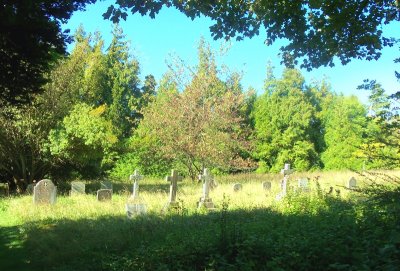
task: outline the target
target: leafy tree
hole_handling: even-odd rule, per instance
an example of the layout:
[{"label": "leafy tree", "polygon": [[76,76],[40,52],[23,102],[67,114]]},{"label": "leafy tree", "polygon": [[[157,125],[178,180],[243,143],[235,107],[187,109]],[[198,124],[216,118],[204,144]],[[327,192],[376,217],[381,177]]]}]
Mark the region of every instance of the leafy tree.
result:
[{"label": "leafy tree", "polygon": [[360,153],[367,160],[369,168],[389,168],[387,169],[398,168],[400,165],[400,152],[399,154],[400,144],[399,129],[400,125],[399,120],[398,105],[395,98],[387,95],[381,85],[375,81],[365,80],[364,84],[358,87],[364,89],[370,92],[369,99],[368,125],[366,131],[366,137]]},{"label": "leafy tree", "polygon": [[346,64],[353,58],[370,60],[380,58],[382,47],[394,45],[394,38],[383,36],[381,25],[400,20],[400,6],[397,0],[376,1],[372,0],[361,2],[357,0],[343,1],[333,1],[329,0],[317,1],[293,1],[237,0],[225,1],[168,0],[148,1],[128,0],[126,1],[116,1],[117,6],[111,5],[103,16],[117,22],[121,18],[126,19],[128,10],[134,14],[148,15],[153,19],[163,6],[169,7],[173,6],[192,19],[201,15],[209,17],[216,22],[210,29],[215,39],[222,38],[230,39],[236,37],[239,41],[245,37],[252,37],[259,34],[261,28],[265,28],[266,34],[265,44],[270,44],[280,38],[286,38],[289,44],[281,48],[282,61],[290,68],[301,59],[301,67],[309,69],[322,66],[334,66],[334,57],[338,57],[342,64]]},{"label": "leafy tree", "polygon": [[89,168],[93,171],[102,172],[109,168],[113,161],[115,154],[115,147],[118,141],[113,124],[103,116],[106,110],[106,105],[102,105],[98,107],[94,108],[86,104],[82,103],[74,106],[69,115],[65,117],[62,124],[56,129],[50,130],[48,148],[52,155],[67,164],[72,163],[79,168]]},{"label": "leafy tree", "polygon": [[284,163],[291,163],[297,170],[306,170],[318,166],[318,158],[314,144],[311,140],[310,131],[312,126],[311,123],[314,113],[314,109],[304,93],[305,87],[304,80],[299,71],[288,69],[283,72],[282,79],[275,79],[269,71],[265,86],[265,93],[257,99],[254,112],[256,142],[257,146],[255,153],[255,157],[259,160],[259,171],[279,171],[282,167]]},{"label": "leafy tree", "polygon": [[364,131],[366,124],[366,112],[365,108],[358,100],[355,96],[348,97],[336,96],[330,104],[323,117],[324,127],[325,130],[324,137],[326,148],[321,155],[321,159],[324,165],[324,169],[330,170],[335,169],[347,169],[362,170],[364,159],[358,156],[358,152],[363,142]]},{"label": "leafy tree", "polygon": [[11,104],[25,103],[31,101],[33,95],[39,92],[46,81],[44,76],[51,68],[51,64],[56,60],[58,55],[65,55],[65,44],[68,40],[67,33],[61,33],[61,24],[67,21],[75,10],[83,10],[86,4],[94,3],[96,0],[68,0],[64,1],[54,0],[44,0],[38,1],[34,0],[18,1],[4,0],[0,5],[0,106]]},{"label": "leafy tree", "polygon": [[191,178],[194,180],[203,167],[216,167],[227,168],[237,156],[238,151],[242,146],[242,141],[238,132],[241,127],[242,119],[240,115],[240,109],[243,104],[244,94],[235,92],[219,79],[213,55],[204,44],[200,42],[199,51],[199,64],[189,84],[185,85],[183,91],[179,92],[174,88],[175,84],[165,76],[160,88],[164,90],[158,92],[155,101],[144,110],[144,117],[137,130],[138,134],[157,142],[156,146],[165,159],[171,159],[183,165]]}]

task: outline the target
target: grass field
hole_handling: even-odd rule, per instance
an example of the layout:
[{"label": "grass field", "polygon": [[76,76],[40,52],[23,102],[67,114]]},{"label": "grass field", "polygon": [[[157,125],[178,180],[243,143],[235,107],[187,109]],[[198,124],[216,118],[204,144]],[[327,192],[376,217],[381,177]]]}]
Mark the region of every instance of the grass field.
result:
[{"label": "grass field", "polygon": [[[397,188],[390,188],[383,194],[349,192],[344,187],[347,180],[354,175],[361,187],[368,187],[369,182],[352,172],[336,172],[320,173],[294,173],[288,186],[296,186],[296,178],[309,177],[311,193],[297,193],[292,190],[283,201],[276,201],[275,196],[280,190],[280,175],[242,174],[217,178],[218,186],[209,194],[218,208],[211,212],[196,208],[196,203],[201,195],[201,184],[187,181],[179,183],[178,196],[180,207],[173,212],[161,214],[162,207],[167,203],[169,186],[164,179],[144,179],[140,186],[140,195],[147,205],[148,214],[131,219],[126,219],[125,204],[130,194],[131,185],[125,182],[115,183],[112,202],[97,202],[95,194],[97,183],[87,183],[87,195],[68,197],[67,186],[60,184],[57,202],[54,206],[40,206],[32,204],[32,196],[16,196],[0,199],[0,270],[7,270],[400,270],[400,194],[393,194]],[[272,191],[262,190],[262,181],[272,181]],[[233,193],[232,184],[242,182],[243,190]],[[331,186],[340,193],[326,194]],[[385,172],[391,176],[399,176],[398,172]]]}]

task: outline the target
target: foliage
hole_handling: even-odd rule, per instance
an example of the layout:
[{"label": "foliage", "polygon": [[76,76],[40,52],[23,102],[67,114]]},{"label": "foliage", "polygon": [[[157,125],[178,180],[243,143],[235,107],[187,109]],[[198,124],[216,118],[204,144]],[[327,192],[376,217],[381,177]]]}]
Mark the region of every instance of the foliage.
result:
[{"label": "foliage", "polygon": [[65,44],[69,39],[68,34],[61,31],[61,24],[66,22],[75,10],[83,10],[86,4],[94,3],[96,0],[69,0],[65,1],[53,0],[47,0],[37,1],[33,0],[21,1],[13,1],[5,0],[0,6],[0,106],[30,102],[34,94],[39,92],[46,81],[44,76],[52,67],[52,63],[61,55],[65,55]]},{"label": "foliage", "polygon": [[74,106],[69,115],[64,118],[62,125],[59,127],[50,131],[48,148],[51,154],[62,161],[72,163],[77,167],[86,167],[93,168],[97,171],[105,170],[112,164],[115,154],[115,150],[117,139],[112,123],[106,119],[103,115],[106,109],[105,105],[94,108],[88,105],[82,103]]},{"label": "foliage", "polygon": [[255,130],[257,145],[255,156],[259,161],[260,170],[277,172],[281,169],[283,164],[290,163],[298,170],[309,170],[317,164],[317,155],[314,144],[311,140],[310,132],[312,119],[315,112],[304,91],[304,80],[299,71],[288,69],[284,71],[281,81],[272,77],[268,78],[265,83],[265,93],[257,99],[254,112]]},{"label": "foliage", "polygon": [[321,159],[324,165],[324,169],[330,170],[335,169],[346,169],[361,170],[363,166],[363,159],[357,155],[361,146],[363,143],[363,137],[366,124],[366,111],[364,107],[355,96],[348,97],[336,96],[332,101],[329,107],[325,112],[323,118],[325,132],[324,137],[326,148],[321,155]]},{"label": "foliage", "polygon": [[187,0],[131,1],[116,1],[117,6],[111,5],[103,16],[116,22],[121,18],[126,19],[128,11],[134,14],[148,15],[153,19],[163,6],[170,7],[175,7],[191,19],[203,15],[215,20],[215,24],[209,28],[216,39],[221,38],[229,39],[234,37],[238,40],[260,34],[260,28],[265,28],[266,33],[265,42],[268,45],[280,38],[285,38],[289,43],[281,48],[282,61],[290,67],[302,60],[301,67],[309,69],[324,66],[333,66],[335,57],[338,57],[342,64],[346,64],[353,58],[369,60],[378,59],[384,46],[393,46],[395,42],[394,38],[382,36],[381,24],[387,24],[393,21],[399,21],[399,4],[397,0],[374,1],[365,1],[361,3],[357,0],[345,1],[293,1],[289,3],[285,1],[248,0],[244,1],[199,1]]},{"label": "foliage", "polygon": [[166,81],[167,85],[161,84],[159,88],[167,90],[158,92],[156,99],[143,112],[144,117],[138,128],[138,134],[155,139],[159,143],[155,146],[165,159],[171,159],[184,165],[190,177],[194,180],[204,167],[218,167],[227,168],[237,154],[237,150],[243,149],[241,137],[239,133],[240,129],[245,127],[240,116],[240,109],[243,104],[244,95],[239,91],[235,91],[218,78],[216,66],[211,52],[201,43],[199,49],[199,65],[189,84],[185,85],[181,94]]}]

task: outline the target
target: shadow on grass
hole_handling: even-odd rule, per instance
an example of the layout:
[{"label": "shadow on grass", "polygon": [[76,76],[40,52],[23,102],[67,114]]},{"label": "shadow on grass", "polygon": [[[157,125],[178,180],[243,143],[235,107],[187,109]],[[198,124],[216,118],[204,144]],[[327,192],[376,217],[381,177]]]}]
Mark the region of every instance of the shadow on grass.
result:
[{"label": "shadow on grass", "polygon": [[[107,216],[90,219],[71,220],[67,219],[49,220],[21,226],[26,236],[18,249],[2,245],[2,254],[11,256],[2,262],[8,269],[1,270],[20,270],[21,263],[28,263],[29,270],[265,270],[382,270],[396,267],[399,252],[394,248],[384,251],[390,243],[389,231],[399,231],[395,227],[382,225],[383,219],[359,219],[359,210],[352,204],[336,198],[330,198],[324,201],[324,207],[316,213],[305,212],[279,213],[270,209],[259,209],[230,211],[226,209],[210,213],[187,215],[184,210],[163,216],[147,215],[130,220],[122,216]],[[9,244],[20,238],[13,227],[2,229],[2,240]]]}]

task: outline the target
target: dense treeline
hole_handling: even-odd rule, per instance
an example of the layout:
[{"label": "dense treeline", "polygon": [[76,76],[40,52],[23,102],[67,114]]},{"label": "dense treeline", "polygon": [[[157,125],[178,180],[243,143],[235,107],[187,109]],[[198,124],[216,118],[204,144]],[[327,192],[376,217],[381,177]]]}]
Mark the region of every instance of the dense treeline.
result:
[{"label": "dense treeline", "polygon": [[61,179],[110,177],[124,179],[137,167],[146,175],[163,176],[173,166],[194,180],[203,167],[211,167],[220,173],[252,170],[277,172],[284,163],[291,163],[296,170],[395,168],[399,166],[399,141],[397,112],[391,99],[377,82],[367,81],[361,87],[369,91],[369,105],[364,105],[354,96],[347,97],[334,92],[325,81],[308,85],[298,70],[286,69],[280,78],[274,76],[273,67],[268,67],[263,91],[259,90],[260,96],[252,89],[244,90],[240,82],[240,74],[219,68],[216,63],[214,54],[204,41],[200,41],[198,51],[199,64],[195,67],[189,67],[182,62],[177,68],[170,68],[157,85],[153,75],[148,75],[141,79],[139,62],[130,54],[130,48],[121,29],[117,25],[113,31],[113,39],[107,49],[99,33],[86,34],[81,27],[75,35],[75,47],[69,56],[62,58],[50,71],[44,92],[36,95],[32,104],[18,107],[10,106],[1,108],[0,125],[0,174],[2,179],[13,181],[18,189],[23,190],[27,184],[46,176]]}]

